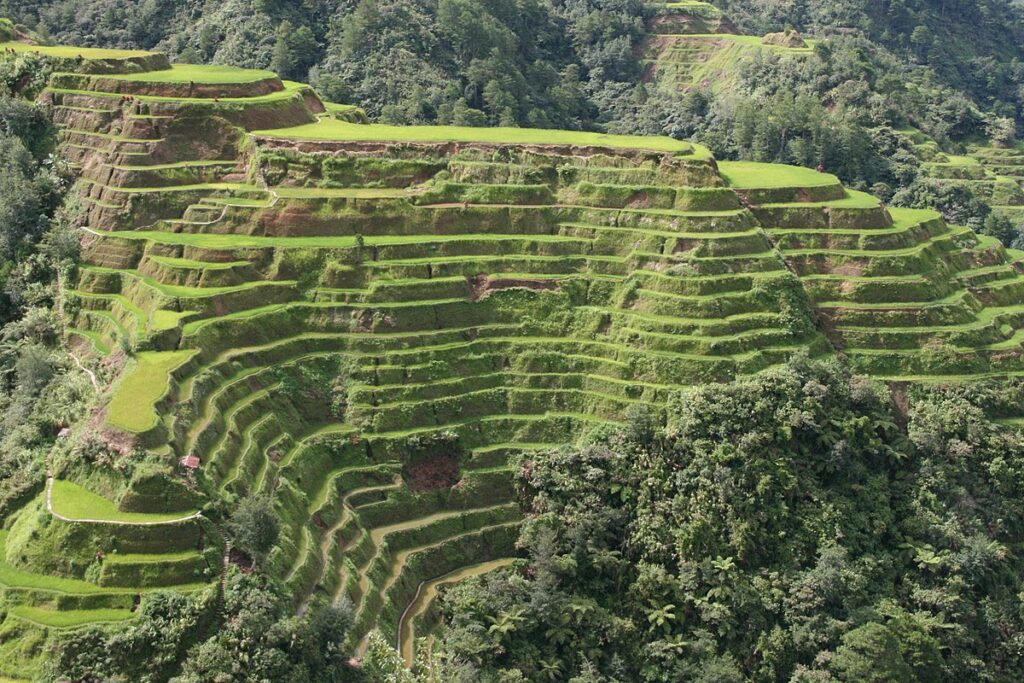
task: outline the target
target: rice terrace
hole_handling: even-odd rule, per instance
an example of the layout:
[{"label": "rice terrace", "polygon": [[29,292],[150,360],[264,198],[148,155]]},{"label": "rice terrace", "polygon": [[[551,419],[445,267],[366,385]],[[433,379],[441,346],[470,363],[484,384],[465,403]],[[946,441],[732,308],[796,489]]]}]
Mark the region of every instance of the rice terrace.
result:
[{"label": "rice terrace", "polygon": [[[171,50],[63,46],[4,19],[0,51],[20,95],[53,127],[50,166],[67,179],[52,235],[21,243],[3,276],[19,288],[2,347],[6,412],[41,367],[68,379],[40,381],[31,405],[3,429],[46,423],[19,464],[0,467],[0,682],[55,681],[831,681],[966,680],[984,664],[990,681],[1019,680],[1021,511],[1024,348],[1024,253],[988,227],[1024,219],[1024,146],[978,137],[955,145],[925,126],[887,129],[928,187],[985,204],[984,228],[865,181],[844,184],[824,161],[780,163],[740,152],[724,158],[695,136],[626,133],[627,126],[542,127],[499,116],[482,125],[452,115],[403,123],[395,111],[329,101],[322,69],[314,87],[263,68],[172,62]],[[821,41],[790,30],[748,36],[714,5],[690,2],[651,4],[631,54],[648,97],[720,96],[742,86],[752,64],[803,64],[822,57]],[[25,348],[48,335],[59,361]],[[0,129],[13,136],[23,120],[10,115]],[[21,287],[32,271],[49,284]]]}]

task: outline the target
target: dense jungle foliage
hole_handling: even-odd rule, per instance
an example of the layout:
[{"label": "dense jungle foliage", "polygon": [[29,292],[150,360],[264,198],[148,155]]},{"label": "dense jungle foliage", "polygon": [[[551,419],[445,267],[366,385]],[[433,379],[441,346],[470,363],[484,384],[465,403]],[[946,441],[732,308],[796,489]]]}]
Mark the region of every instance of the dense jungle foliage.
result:
[{"label": "dense jungle foliage", "polygon": [[62,325],[59,309],[59,281],[72,269],[78,250],[77,237],[58,215],[71,175],[52,155],[55,132],[41,107],[0,94],[0,512],[42,485],[44,456],[53,440],[55,425],[67,424],[81,413],[84,398],[90,390],[86,376],[70,367],[70,360],[58,349]]},{"label": "dense jungle foliage", "polygon": [[638,412],[623,429],[595,435],[587,445],[544,453],[521,460],[518,478],[521,500],[531,514],[519,541],[530,559],[517,571],[499,573],[451,588],[444,599],[450,625],[438,646],[462,680],[685,681],[1019,681],[1024,633],[1021,597],[1024,484],[1021,434],[995,425],[990,418],[1020,399],[1021,385],[916,391],[909,397],[848,373],[839,362],[799,362],[757,378],[681,394],[670,410],[666,427]]}]

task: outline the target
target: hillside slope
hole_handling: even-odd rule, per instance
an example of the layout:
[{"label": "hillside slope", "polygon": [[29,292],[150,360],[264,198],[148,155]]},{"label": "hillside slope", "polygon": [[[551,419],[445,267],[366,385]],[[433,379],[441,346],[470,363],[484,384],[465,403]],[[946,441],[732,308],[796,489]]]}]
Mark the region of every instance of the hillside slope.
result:
[{"label": "hillside slope", "polygon": [[[298,612],[348,595],[356,611],[355,647],[376,627],[410,656],[436,584],[490,570],[514,556],[520,510],[513,502],[510,455],[565,443],[643,409],[657,415],[680,388],[752,375],[799,355],[847,354],[856,371],[885,380],[931,382],[1016,374],[1022,368],[1024,316],[1019,255],[927,211],[887,209],[866,194],[846,190],[832,175],[789,166],[716,161],[704,148],[670,139],[541,130],[371,126],[354,108],[326,103],[312,89],[263,71],[161,64],[159,55],[104,53],[99,74],[67,71],[76,49],[34,48],[60,61],[41,97],[63,130],[61,154],[79,169],[83,261],[67,298],[68,342],[92,363],[117,373],[92,424],[77,426],[75,439],[92,430],[137,462],[127,474],[76,461],[60,460],[45,491],[6,521],[1,572],[8,629],[23,632],[130,620],[140,595],[159,587],[191,592],[214,582],[234,556],[224,547],[222,517],[248,495],[268,495],[281,522],[281,538],[263,566],[286,585]],[[40,653],[10,650],[0,674],[29,674]]]}]

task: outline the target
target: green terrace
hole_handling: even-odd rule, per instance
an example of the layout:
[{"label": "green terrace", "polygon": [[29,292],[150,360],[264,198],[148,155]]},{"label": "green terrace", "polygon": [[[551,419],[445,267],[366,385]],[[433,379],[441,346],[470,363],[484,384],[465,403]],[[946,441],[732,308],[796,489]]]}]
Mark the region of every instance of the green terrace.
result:
[{"label": "green terrace", "polygon": [[136,51],[65,46],[38,45],[21,42],[11,41],[9,42],[0,42],[0,50],[10,50],[21,53],[28,52],[65,59],[75,59],[81,57],[87,60],[118,60],[142,57],[154,56],[158,53],[143,51]]},{"label": "green terrace", "polygon": [[269,79],[276,79],[277,75],[270,71],[247,69],[223,65],[209,65],[173,64],[170,69],[132,74],[114,74],[104,77],[116,80],[126,80],[142,83],[187,83],[191,82],[205,84],[246,84]]},{"label": "green terrace", "polygon": [[757,57],[763,52],[785,57],[790,56],[799,58],[811,53],[815,41],[799,38],[792,40],[777,40],[777,36],[749,36],[732,33],[735,29],[721,11],[711,5],[701,2],[680,2],[676,3],[659,3],[648,24],[648,34],[640,49],[650,79],[657,88],[675,90],[696,87],[710,87],[716,91],[724,91],[735,82],[744,63]]},{"label": "green terrace", "polygon": [[[675,393],[689,386],[755,374],[800,354],[848,354],[858,370],[881,377],[954,380],[1018,372],[1024,315],[1016,304],[1023,290],[1008,253],[931,213],[886,209],[868,194],[845,190],[834,176],[792,166],[714,161],[706,148],[668,138],[515,128],[401,127],[360,123],[349,105],[324,104],[308,86],[277,81],[273,74],[222,67],[176,66],[129,74],[57,74],[47,94],[65,131],[61,152],[83,168],[83,264],[69,292],[69,341],[87,363],[102,361],[117,371],[96,421],[112,440],[141,448],[168,473],[167,495],[157,496],[137,480],[116,483],[80,467],[56,472],[51,487],[7,523],[0,585],[32,594],[7,615],[42,628],[74,628],[131,618],[134,596],[159,586],[196,591],[221,574],[223,543],[205,512],[229,508],[250,492],[270,495],[281,522],[281,540],[266,562],[301,611],[346,596],[356,610],[355,647],[377,627],[411,660],[419,639],[435,627],[438,588],[513,563],[521,513],[513,501],[511,459],[518,453],[556,446],[621,420],[630,408],[660,415]],[[439,434],[450,440],[423,456],[446,464],[447,485],[424,486],[410,456]],[[68,567],[47,561],[43,550],[73,531],[76,539]],[[693,39],[752,49],[760,38],[700,35]],[[701,3],[674,3],[670,11],[706,12]],[[82,550],[95,545],[107,549],[102,560]],[[181,463],[189,455],[199,463],[187,476]],[[50,598],[60,590],[92,601]]]},{"label": "green terrace", "polygon": [[[278,102],[291,100],[296,95],[312,91],[309,85],[284,80],[282,90],[251,97],[238,96],[226,97],[186,97],[155,95],[133,95],[133,99],[143,102],[178,104],[184,105],[197,104],[215,108],[220,105],[244,104],[249,106],[270,105]],[[120,100],[122,94],[116,91],[91,90],[70,88],[50,87],[44,92],[58,96],[60,101],[76,102],[75,95],[87,102],[110,100]],[[171,83],[176,81],[151,81],[156,83],[165,82]]]},{"label": "green terrace", "polygon": [[695,155],[705,159],[711,157],[706,149],[694,144],[678,141],[667,137],[618,135],[584,132],[520,128],[479,128],[448,126],[393,126],[381,124],[358,124],[332,119],[322,119],[315,123],[281,129],[254,131],[255,136],[287,139],[343,142],[350,141],[438,143],[460,142],[467,143],[524,145],[564,145],[578,147],[601,147],[649,150]]}]

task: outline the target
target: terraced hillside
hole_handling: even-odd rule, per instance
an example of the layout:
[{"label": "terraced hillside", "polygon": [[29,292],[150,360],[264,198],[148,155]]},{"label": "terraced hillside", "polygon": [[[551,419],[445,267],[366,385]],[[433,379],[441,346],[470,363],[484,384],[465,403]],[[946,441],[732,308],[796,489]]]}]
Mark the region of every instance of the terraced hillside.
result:
[{"label": "terraced hillside", "polygon": [[973,190],[975,194],[991,205],[994,210],[1016,221],[1024,219],[1024,149],[1018,147],[1004,148],[973,146],[966,155],[954,155],[939,151],[934,142],[915,132],[914,137],[920,141],[916,148],[925,152],[922,156],[928,160],[922,165],[929,176],[951,184],[962,184]]},{"label": "terraced hillside", "polygon": [[1019,146],[1011,148],[977,147],[971,149],[968,158],[975,160],[985,171],[986,188],[991,182],[991,190],[986,193],[988,198],[994,209],[1017,221],[1024,221],[1024,148]]},{"label": "terraced hillside", "polygon": [[[6,522],[0,580],[6,591],[8,628],[69,627],[130,619],[138,594],[160,585],[190,590],[216,578],[227,558],[214,513],[255,492],[273,497],[283,533],[266,566],[287,585],[298,611],[347,595],[356,607],[358,640],[377,626],[411,658],[416,637],[430,630],[437,587],[507,564],[514,556],[520,511],[512,499],[510,456],[563,443],[644,410],[656,415],[679,388],[756,373],[798,354],[848,353],[856,370],[893,380],[938,380],[1015,373],[1021,364],[1022,286],[1017,255],[927,212],[888,210],[868,195],[846,191],[833,176],[799,168],[715,160],[701,147],[673,140],[552,131],[366,125],[355,108],[324,103],[311,88],[262,72],[186,65],[146,72],[127,59],[120,73],[55,73],[43,97],[63,131],[62,153],[81,169],[83,265],[64,306],[74,317],[68,340],[87,362],[116,370],[94,425],[120,450],[143,449],[148,466],[127,477],[81,465],[57,468],[48,488]],[[190,455],[200,460],[194,474],[178,463]]]},{"label": "terraced hillside", "polygon": [[738,79],[740,62],[764,50],[793,55],[802,55],[810,52],[813,42],[804,40],[795,34],[772,34],[763,37],[742,35],[721,11],[712,4],[698,0],[689,0],[682,2],[655,3],[655,13],[648,26],[648,33],[639,50],[646,69],[644,80],[654,83],[656,87],[677,90],[706,87],[716,92],[728,90]]}]

